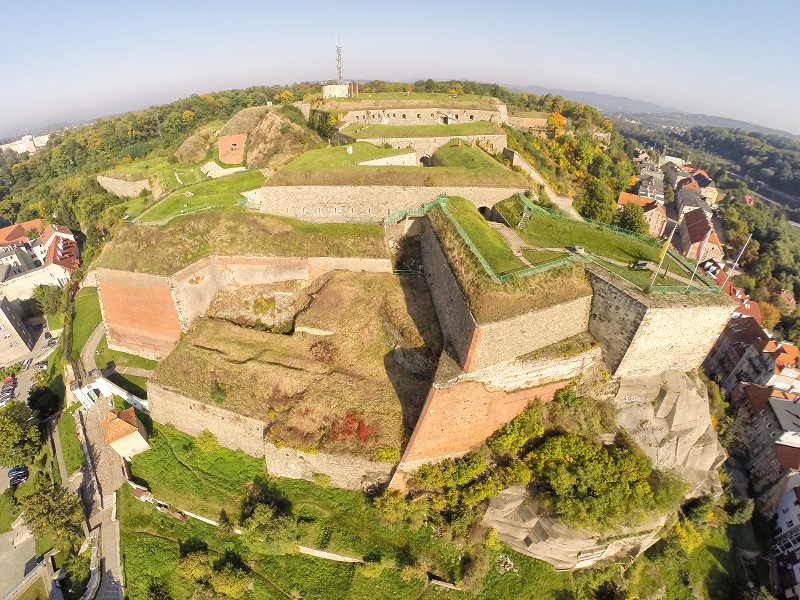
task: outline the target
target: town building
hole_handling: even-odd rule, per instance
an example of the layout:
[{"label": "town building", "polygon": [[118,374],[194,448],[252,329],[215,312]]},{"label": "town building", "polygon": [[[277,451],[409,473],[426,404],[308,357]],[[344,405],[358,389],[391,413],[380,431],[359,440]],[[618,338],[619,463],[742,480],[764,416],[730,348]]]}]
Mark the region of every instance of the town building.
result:
[{"label": "town building", "polygon": [[739,317],[731,319],[703,363],[703,367],[708,376],[717,380],[725,391],[730,393],[740,381],[753,382],[760,380],[767,368],[761,356],[761,349],[772,339],[753,317]]},{"label": "town building", "polygon": [[620,210],[628,203],[632,203],[641,206],[643,210],[645,219],[649,228],[649,234],[654,237],[663,237],[668,220],[664,209],[657,201],[634,194],[626,192],[621,192],[617,203]]},{"label": "town building", "polygon": [[27,327],[6,297],[2,297],[0,301],[0,343],[0,365],[5,366],[11,365],[23,359],[34,346],[34,339]]},{"label": "town building", "polygon": [[129,461],[133,457],[149,449],[146,429],[136,416],[134,406],[121,411],[114,409],[108,411],[103,422],[103,430],[105,443],[124,459]]},{"label": "town building", "polygon": [[701,209],[708,220],[711,220],[714,212],[698,191],[687,187],[681,187],[676,191],[675,198],[677,216],[679,220],[687,213],[697,209]]},{"label": "town building", "polygon": [[40,237],[41,233],[45,228],[45,223],[43,219],[35,219],[11,225],[0,229],[0,248],[5,248],[13,246],[21,246],[30,243],[31,241]]},{"label": "town building", "polygon": [[724,250],[709,220],[702,209],[698,208],[690,211],[685,214],[677,226],[679,238],[677,247],[686,256],[699,261],[710,259],[724,259]]},{"label": "town building", "polygon": [[762,325],[762,314],[758,302],[751,300],[749,296],[743,288],[735,287],[724,271],[724,266],[719,260],[713,259],[702,262],[700,266],[709,278],[713,279],[717,285],[724,287],[723,291],[736,301],[738,306],[733,316],[749,316],[756,320],[759,325]]}]

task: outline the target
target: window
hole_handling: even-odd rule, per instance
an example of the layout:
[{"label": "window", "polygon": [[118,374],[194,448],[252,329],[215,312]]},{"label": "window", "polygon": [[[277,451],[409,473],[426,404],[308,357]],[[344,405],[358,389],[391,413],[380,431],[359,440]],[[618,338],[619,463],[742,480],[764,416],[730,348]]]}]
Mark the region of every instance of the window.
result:
[{"label": "window", "polygon": [[765,409],[761,409],[759,412],[759,415],[763,415],[765,411]]},{"label": "window", "polygon": [[775,435],[776,435],[775,432],[773,432],[770,434],[770,438],[773,439],[774,439]]},{"label": "window", "polygon": [[470,116],[470,120],[474,120],[474,115],[471,114]]},{"label": "window", "polygon": [[18,342],[14,341],[13,341],[11,342],[10,343],[10,347],[14,347],[18,345]]},{"label": "window", "polygon": [[772,423],[767,423],[766,425],[766,429],[770,429],[772,427]]},{"label": "window", "polygon": [[401,115],[403,119],[406,119],[406,114],[403,114]]},{"label": "window", "polygon": [[419,119],[421,119],[421,115],[419,112],[417,115],[418,120]]},{"label": "window", "polygon": [[4,325],[0,325],[0,330],[5,330],[6,328],[6,326]]},{"label": "window", "polygon": [[788,522],[787,520],[787,527],[790,528],[794,526],[793,520],[789,520]]}]

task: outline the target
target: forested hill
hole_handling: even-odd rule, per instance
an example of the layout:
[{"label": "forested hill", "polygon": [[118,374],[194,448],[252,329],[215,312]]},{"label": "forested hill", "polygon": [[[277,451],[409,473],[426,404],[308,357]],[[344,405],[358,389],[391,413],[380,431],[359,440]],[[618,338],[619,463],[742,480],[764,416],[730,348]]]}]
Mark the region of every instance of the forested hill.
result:
[{"label": "forested hill", "polygon": [[711,153],[736,164],[739,174],[764,183],[782,192],[800,197],[800,141],[794,140],[781,136],[750,132],[739,129],[729,130],[724,128],[704,126],[691,128],[678,137],[682,141],[693,148]]}]

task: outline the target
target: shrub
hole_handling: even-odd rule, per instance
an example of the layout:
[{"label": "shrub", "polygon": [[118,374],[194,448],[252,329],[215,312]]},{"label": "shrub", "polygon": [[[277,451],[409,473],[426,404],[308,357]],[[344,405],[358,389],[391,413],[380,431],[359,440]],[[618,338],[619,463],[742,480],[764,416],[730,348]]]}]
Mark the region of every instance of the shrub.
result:
[{"label": "shrub", "polygon": [[472,453],[458,459],[447,459],[435,465],[422,465],[416,472],[413,479],[414,484],[423,489],[437,489],[464,485],[472,480],[486,469],[486,464],[484,459],[480,454]]},{"label": "shrub", "polygon": [[245,594],[250,586],[252,581],[245,571],[237,569],[229,563],[222,566],[219,570],[215,570],[212,574],[210,580],[210,584],[214,592],[233,598],[240,598]]},{"label": "shrub", "polygon": [[180,559],[177,564],[175,572],[181,577],[188,580],[196,582],[204,582],[208,580],[211,575],[211,567],[207,552],[197,551],[188,554]]},{"label": "shrub", "polygon": [[523,413],[516,417],[488,439],[487,444],[493,451],[499,454],[519,453],[530,440],[541,436],[544,432],[544,428],[539,422],[542,407],[540,401],[536,400],[529,405]]},{"label": "shrub", "polygon": [[576,391],[575,386],[571,384],[557,391],[554,396],[554,401],[570,408],[576,408],[581,404],[581,400]]},{"label": "shrub", "polygon": [[195,445],[199,450],[205,454],[209,454],[219,449],[219,444],[215,435],[208,430],[204,430],[195,440]]},{"label": "shrub", "polygon": [[397,461],[400,457],[399,449],[395,448],[379,448],[375,454],[375,460],[382,462],[388,462],[392,463]]},{"label": "shrub", "polygon": [[211,398],[214,402],[218,404],[222,404],[226,401],[227,394],[226,390],[217,382],[215,380],[212,385],[211,392]]}]

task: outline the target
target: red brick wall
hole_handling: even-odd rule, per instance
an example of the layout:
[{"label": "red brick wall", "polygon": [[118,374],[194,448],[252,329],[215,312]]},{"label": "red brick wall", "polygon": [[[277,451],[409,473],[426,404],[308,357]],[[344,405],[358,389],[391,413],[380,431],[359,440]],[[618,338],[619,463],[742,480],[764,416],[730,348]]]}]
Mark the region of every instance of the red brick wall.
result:
[{"label": "red brick wall", "polygon": [[495,431],[521,413],[528,404],[537,397],[549,402],[557,390],[565,386],[563,381],[511,393],[500,391],[487,391],[483,384],[475,382],[463,382],[449,388],[432,388],[422,413],[400,463],[420,463],[470,451],[477,448]]}]

